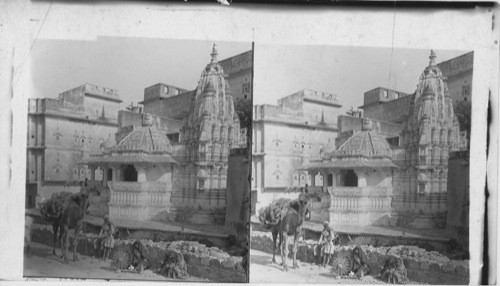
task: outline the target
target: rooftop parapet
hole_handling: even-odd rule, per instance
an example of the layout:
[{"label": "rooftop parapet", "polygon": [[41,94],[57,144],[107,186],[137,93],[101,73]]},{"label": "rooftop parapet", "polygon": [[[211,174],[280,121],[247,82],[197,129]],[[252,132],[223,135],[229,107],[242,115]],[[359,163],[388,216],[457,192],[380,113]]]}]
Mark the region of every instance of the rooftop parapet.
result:
[{"label": "rooftop parapet", "polygon": [[278,100],[278,105],[285,106],[291,108],[298,108],[302,102],[313,102],[325,104],[330,105],[337,107],[341,107],[342,106],[339,101],[337,95],[330,93],[317,91],[310,89],[304,89],[295,93],[282,98]]},{"label": "rooftop parapet", "polygon": [[442,62],[436,65],[440,69],[444,77],[452,77],[458,75],[462,73],[468,72],[473,70],[473,62],[474,52],[470,52],[455,58]]},{"label": "rooftop parapet", "polygon": [[87,96],[115,102],[120,103],[122,102],[119,95],[118,90],[110,88],[103,87],[87,83],[69,90],[63,92],[59,94],[59,98],[73,103],[80,103],[81,99],[77,99],[78,97],[82,98],[83,96]]}]

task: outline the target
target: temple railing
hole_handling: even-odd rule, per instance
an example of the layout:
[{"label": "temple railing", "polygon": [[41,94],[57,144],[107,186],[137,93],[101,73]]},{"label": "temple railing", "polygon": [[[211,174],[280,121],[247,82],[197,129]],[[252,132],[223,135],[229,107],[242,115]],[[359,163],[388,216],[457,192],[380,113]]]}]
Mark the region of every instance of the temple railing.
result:
[{"label": "temple railing", "polygon": [[170,202],[170,192],[168,191],[166,182],[118,182],[107,182],[111,192],[110,202],[110,206],[121,207],[143,208],[146,207],[159,207],[168,205]]},{"label": "temple railing", "polygon": [[330,195],[330,211],[335,212],[352,212],[356,213],[367,212],[385,212],[390,211],[391,207],[392,193],[392,187],[327,187]]},{"label": "temple railing", "polygon": [[107,183],[110,189],[116,192],[167,192],[167,183],[162,181],[140,182],[127,182],[113,181]]},{"label": "temple railing", "polygon": [[392,187],[374,187],[370,186],[362,187],[339,187],[333,186],[335,187],[326,187],[331,196],[348,197],[383,197],[392,195]]}]

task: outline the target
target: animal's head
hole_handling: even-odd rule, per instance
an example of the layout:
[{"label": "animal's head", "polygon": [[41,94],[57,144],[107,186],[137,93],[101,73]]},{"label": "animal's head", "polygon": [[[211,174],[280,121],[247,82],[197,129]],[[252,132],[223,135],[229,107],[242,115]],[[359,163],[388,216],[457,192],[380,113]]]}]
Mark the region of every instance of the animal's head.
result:
[{"label": "animal's head", "polygon": [[258,215],[259,221],[263,224],[267,223],[266,222],[266,214],[264,210],[266,209],[263,208],[259,210],[259,217]]},{"label": "animal's head", "polygon": [[78,205],[80,208],[81,210],[82,208],[84,209],[86,214],[88,214],[90,211],[90,195],[87,193],[80,193],[74,200]]}]

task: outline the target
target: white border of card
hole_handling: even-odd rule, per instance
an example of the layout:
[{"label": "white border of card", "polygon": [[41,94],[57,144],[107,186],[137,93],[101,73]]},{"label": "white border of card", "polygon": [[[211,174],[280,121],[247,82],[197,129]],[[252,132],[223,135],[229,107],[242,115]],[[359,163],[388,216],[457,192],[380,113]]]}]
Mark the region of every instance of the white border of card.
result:
[{"label": "white border of card", "polygon": [[[496,230],[498,198],[497,194],[498,124],[498,21],[492,25],[492,15],[498,10],[486,8],[465,10],[427,9],[360,8],[240,5],[222,6],[216,3],[203,5],[186,3],[173,4],[105,3],[72,4],[40,1],[36,2],[24,1],[1,1],[0,6],[0,63],[0,131],[0,224],[2,228],[0,243],[3,249],[0,258],[0,279],[23,281],[23,217],[25,194],[26,135],[27,98],[32,90],[29,62],[30,50],[38,39],[67,39],[94,40],[98,36],[110,36],[233,41],[251,41],[263,43],[409,48],[463,50],[474,50],[473,107],[472,119],[470,185],[471,201],[470,210],[470,234],[471,284],[477,284],[481,274],[483,239],[483,222],[485,206],[485,178],[488,171],[489,197],[488,201],[490,273],[496,272],[497,242]],[[489,93],[493,121],[489,126],[486,119]],[[490,130],[489,161],[485,155],[487,129]]]}]

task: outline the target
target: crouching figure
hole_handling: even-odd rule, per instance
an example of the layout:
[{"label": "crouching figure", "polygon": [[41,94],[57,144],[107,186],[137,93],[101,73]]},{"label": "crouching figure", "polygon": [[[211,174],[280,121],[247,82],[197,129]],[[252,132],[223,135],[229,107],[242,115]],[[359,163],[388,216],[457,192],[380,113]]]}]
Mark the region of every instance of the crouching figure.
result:
[{"label": "crouching figure", "polygon": [[391,257],[386,263],[381,273],[376,277],[387,283],[398,284],[406,284],[410,281],[407,276],[407,271],[403,261],[401,258]]},{"label": "crouching figure", "polygon": [[178,252],[171,250],[167,250],[167,253],[163,262],[159,270],[159,273],[169,278],[185,279],[189,277],[187,270],[187,265],[182,254]]},{"label": "crouching figure", "polygon": [[137,272],[142,273],[142,271],[146,269],[148,265],[148,262],[145,256],[145,252],[144,247],[140,241],[136,241],[133,243],[132,250],[132,255],[131,268],[136,270]]},{"label": "crouching figure", "polygon": [[370,269],[367,263],[367,260],[366,255],[362,249],[358,246],[356,246],[353,251],[353,261],[352,272],[357,276],[355,277],[360,278],[368,274],[370,274]]}]

